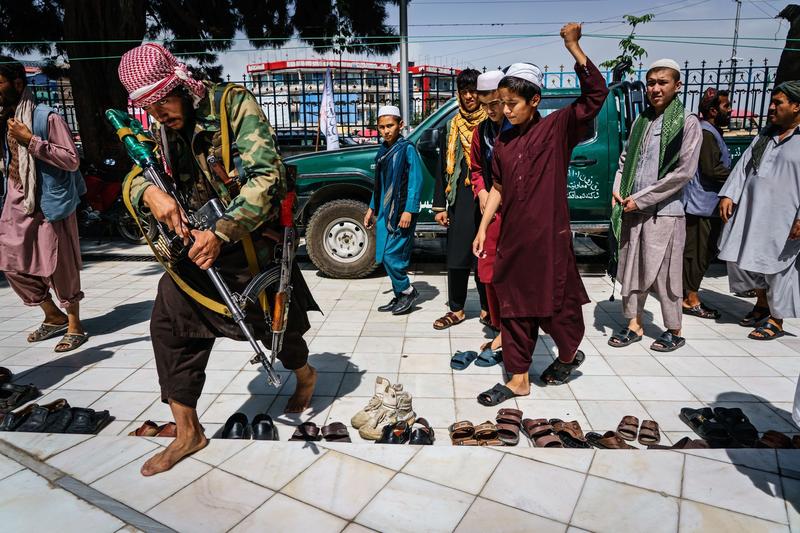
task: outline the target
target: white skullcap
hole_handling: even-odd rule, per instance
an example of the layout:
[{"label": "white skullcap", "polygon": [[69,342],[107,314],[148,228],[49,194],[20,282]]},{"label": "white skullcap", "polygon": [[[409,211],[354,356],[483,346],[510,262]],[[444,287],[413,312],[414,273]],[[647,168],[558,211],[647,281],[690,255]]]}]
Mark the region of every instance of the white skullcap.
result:
[{"label": "white skullcap", "polygon": [[648,67],[648,72],[654,69],[661,68],[668,68],[677,71],[679,75],[679,79],[680,81],[681,68],[679,64],[674,60],[666,58],[664,59],[660,59],[651,64],[649,68]]},{"label": "white skullcap", "polygon": [[503,72],[499,70],[491,70],[479,75],[477,79],[477,91],[493,91],[497,89],[500,81],[504,76]]},{"label": "white skullcap", "polygon": [[402,117],[399,107],[391,105],[386,105],[380,107],[378,111],[378,118],[385,116],[394,116],[400,118]]},{"label": "white skullcap", "polygon": [[505,77],[514,77],[526,80],[541,88],[543,85],[543,75],[541,70],[535,65],[528,63],[515,63],[510,66],[505,74]]}]

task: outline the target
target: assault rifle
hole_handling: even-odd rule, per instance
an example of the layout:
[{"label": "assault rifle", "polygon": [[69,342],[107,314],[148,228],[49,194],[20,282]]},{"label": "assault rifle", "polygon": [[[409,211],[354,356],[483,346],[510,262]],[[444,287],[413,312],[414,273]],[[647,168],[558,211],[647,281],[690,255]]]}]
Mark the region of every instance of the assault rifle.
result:
[{"label": "assault rifle", "polygon": [[[261,364],[266,371],[268,382],[275,387],[281,386],[281,378],[275,371],[273,365],[276,355],[281,350],[291,292],[290,279],[294,249],[294,234],[291,212],[293,201],[289,199],[281,208],[281,223],[285,226],[280,268],[276,266],[257,275],[240,294],[233,293],[213,265],[206,272],[232,318],[239,327],[255,352],[250,364]],[[154,151],[156,144],[151,135],[144,129],[139,121],[131,117],[124,111],[108,109],[106,116],[124,145],[130,158],[142,169],[145,178],[176,201],[180,210],[189,222],[190,228],[202,230],[211,229],[224,213],[224,208],[218,199],[213,199],[192,214],[184,205],[171,181],[164,178]],[[273,333],[270,358],[265,354],[245,320],[245,307],[248,301],[256,304],[262,291],[276,282],[280,282],[272,316],[267,318]],[[167,262],[176,255],[183,255],[186,251],[183,240],[160,222],[156,220],[159,236],[158,243],[149,243],[158,257],[167,257]],[[285,224],[288,210],[288,226]],[[190,246],[194,240],[189,236]],[[168,264],[161,262],[169,270]]]}]

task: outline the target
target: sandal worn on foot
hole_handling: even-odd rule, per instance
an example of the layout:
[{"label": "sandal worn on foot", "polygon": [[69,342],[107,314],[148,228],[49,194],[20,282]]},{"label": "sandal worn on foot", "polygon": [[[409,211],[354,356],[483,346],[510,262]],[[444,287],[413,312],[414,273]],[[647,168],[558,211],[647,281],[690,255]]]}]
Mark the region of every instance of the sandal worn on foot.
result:
[{"label": "sandal worn on foot", "polygon": [[683,307],[682,311],[683,314],[693,316],[704,319],[713,319],[715,320],[721,317],[721,313],[717,310],[707,307],[705,304],[701,303],[691,307]]},{"label": "sandal worn on foot", "polygon": [[785,333],[781,325],[776,324],[771,318],[767,322],[755,328],[748,336],[749,339],[764,341],[774,340],[784,336]]},{"label": "sandal worn on foot", "polygon": [[493,388],[483,392],[477,397],[477,401],[482,405],[487,406],[494,406],[521,395],[517,395],[508,387],[502,384],[498,383]]},{"label": "sandal worn on foot", "polygon": [[478,357],[478,353],[474,351],[456,351],[452,357],[450,363],[451,368],[458,370],[464,370]]},{"label": "sandal worn on foot", "polygon": [[66,333],[56,345],[54,351],[58,353],[68,352],[76,349],[88,341],[89,336],[85,333]]},{"label": "sandal worn on foot", "polygon": [[658,423],[652,420],[643,420],[640,426],[638,440],[639,444],[646,446],[657,445],[660,441],[660,431]]},{"label": "sandal worn on foot", "polygon": [[442,330],[461,323],[466,319],[466,315],[459,317],[452,311],[447,313],[433,323],[433,328],[437,330]]},{"label": "sandal worn on foot", "polygon": [[685,345],[685,338],[675,334],[667,330],[663,332],[659,338],[651,344],[650,349],[659,352],[671,352],[677,350]]},{"label": "sandal worn on foot", "polygon": [[581,350],[577,350],[576,354],[571,362],[567,363],[560,361],[557,357],[542,374],[540,378],[546,385],[560,385],[565,383],[571,375],[585,360],[585,355]]},{"label": "sandal worn on foot", "polygon": [[631,415],[623,417],[617,427],[617,434],[626,441],[632,441],[636,440],[639,427],[639,419]]},{"label": "sandal worn on foot", "polygon": [[642,335],[638,334],[634,331],[626,327],[617,333],[611,336],[607,342],[611,347],[624,347],[636,342],[642,341]]},{"label": "sandal worn on foot", "polygon": [[68,323],[60,324],[54,324],[42,323],[36,330],[28,335],[27,340],[30,343],[38,342],[49,339],[67,331]]},{"label": "sandal worn on foot", "polygon": [[752,310],[741,320],[739,321],[739,325],[743,327],[755,327],[764,321],[768,319],[770,315],[770,311],[768,307],[754,306]]}]

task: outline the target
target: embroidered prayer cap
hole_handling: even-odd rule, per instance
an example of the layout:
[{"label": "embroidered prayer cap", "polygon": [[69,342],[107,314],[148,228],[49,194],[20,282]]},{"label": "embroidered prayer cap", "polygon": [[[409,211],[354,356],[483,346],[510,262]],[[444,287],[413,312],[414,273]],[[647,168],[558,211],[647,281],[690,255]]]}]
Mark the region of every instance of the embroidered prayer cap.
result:
[{"label": "embroidered prayer cap", "polygon": [[654,69],[661,68],[666,68],[674,70],[678,73],[678,80],[680,80],[681,74],[681,67],[675,60],[664,58],[665,59],[660,59],[651,64],[647,71],[648,73]]},{"label": "embroidered prayer cap", "polygon": [[793,102],[800,103],[800,80],[793,81],[786,81],[780,84],[773,89],[773,93],[776,92],[781,92],[787,96],[789,100]]},{"label": "embroidered prayer cap", "polygon": [[501,70],[491,70],[479,75],[477,81],[477,91],[492,91],[497,90],[500,81],[505,75]]},{"label": "embroidered prayer cap", "polygon": [[161,45],[154,43],[146,43],[126,52],[122,57],[118,69],[118,73],[120,80],[128,92],[130,100],[135,106],[144,107],[164,98],[171,91],[179,85],[184,85],[198,98],[204,97],[206,91],[205,87],[201,81],[193,79],[186,65],[178,61],[173,54]]},{"label": "embroidered prayer cap", "polygon": [[399,107],[392,105],[386,105],[380,107],[378,111],[378,118],[385,116],[392,116],[396,117],[401,118],[401,113]]},{"label": "embroidered prayer cap", "polygon": [[514,77],[526,80],[541,88],[543,87],[543,75],[538,66],[528,63],[514,63],[508,67],[504,77]]}]

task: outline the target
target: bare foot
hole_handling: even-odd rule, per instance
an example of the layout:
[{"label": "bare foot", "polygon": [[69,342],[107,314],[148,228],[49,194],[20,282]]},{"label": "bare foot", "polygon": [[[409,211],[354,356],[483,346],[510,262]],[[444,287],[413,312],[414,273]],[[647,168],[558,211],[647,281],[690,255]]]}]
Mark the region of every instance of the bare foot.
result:
[{"label": "bare foot", "polygon": [[288,401],[284,413],[301,413],[309,407],[314,392],[317,379],[317,373],[315,369],[309,365],[307,370],[296,373],[297,383],[295,391]]},{"label": "bare foot", "polygon": [[158,453],[146,461],[141,470],[142,476],[151,476],[169,470],[176,464],[186,457],[202,449],[207,446],[208,440],[202,433],[198,433],[196,438],[187,441],[176,439],[164,450]]},{"label": "bare foot", "polygon": [[510,382],[505,385],[511,390],[518,396],[529,396],[531,389],[530,384],[524,384],[516,385]]}]

